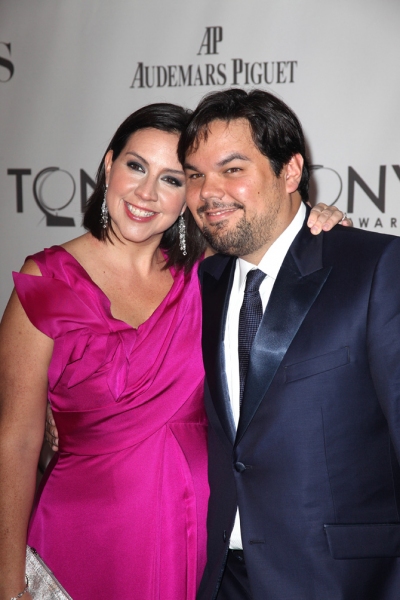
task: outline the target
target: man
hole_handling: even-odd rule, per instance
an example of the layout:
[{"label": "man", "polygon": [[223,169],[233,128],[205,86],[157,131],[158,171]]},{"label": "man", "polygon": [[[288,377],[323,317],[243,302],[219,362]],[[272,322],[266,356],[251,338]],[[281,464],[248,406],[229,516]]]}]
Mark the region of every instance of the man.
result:
[{"label": "man", "polygon": [[203,349],[206,372],[205,400],[209,421],[209,479],[211,491],[208,520],[208,561],[198,595],[199,599],[308,600],[398,600],[400,596],[400,471],[399,464],[400,450],[400,238],[340,227],[313,237],[306,226],[307,211],[300,197],[306,201],[309,172],[301,126],[293,112],[282,102],[267,92],[234,89],[209,95],[199,104],[179,145],[179,155],[187,176],[187,203],[209,243],[220,253],[204,261],[200,270],[203,294]]}]

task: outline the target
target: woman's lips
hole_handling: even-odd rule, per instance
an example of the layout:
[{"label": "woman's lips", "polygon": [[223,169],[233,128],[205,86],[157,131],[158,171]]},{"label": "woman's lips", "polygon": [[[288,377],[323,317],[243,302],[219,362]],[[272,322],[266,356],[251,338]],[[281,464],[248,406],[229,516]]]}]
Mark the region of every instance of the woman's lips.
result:
[{"label": "woman's lips", "polygon": [[155,217],[158,213],[140,208],[129,203],[125,201],[125,206],[129,217],[134,220],[141,221],[148,221]]}]

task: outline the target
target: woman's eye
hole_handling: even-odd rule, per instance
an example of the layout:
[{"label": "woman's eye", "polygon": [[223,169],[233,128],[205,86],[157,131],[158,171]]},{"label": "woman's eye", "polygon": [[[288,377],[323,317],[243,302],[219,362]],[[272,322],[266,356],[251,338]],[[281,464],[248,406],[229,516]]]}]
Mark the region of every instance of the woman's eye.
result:
[{"label": "woman's eye", "polygon": [[180,180],[170,176],[167,176],[163,178],[163,180],[171,185],[173,185],[177,187],[182,187],[183,183]]},{"label": "woman's eye", "polygon": [[130,168],[133,170],[141,172],[144,172],[144,169],[141,164],[133,161],[131,161],[127,163],[129,168]]}]

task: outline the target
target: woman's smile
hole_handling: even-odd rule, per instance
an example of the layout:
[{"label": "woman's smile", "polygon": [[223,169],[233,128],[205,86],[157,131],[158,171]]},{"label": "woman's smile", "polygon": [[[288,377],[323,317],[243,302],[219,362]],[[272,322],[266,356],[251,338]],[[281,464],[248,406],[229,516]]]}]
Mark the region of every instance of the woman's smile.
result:
[{"label": "woman's smile", "polygon": [[138,207],[126,201],[124,201],[125,206],[127,210],[128,217],[136,221],[142,221],[146,222],[157,216],[158,213],[153,211],[149,211]]}]

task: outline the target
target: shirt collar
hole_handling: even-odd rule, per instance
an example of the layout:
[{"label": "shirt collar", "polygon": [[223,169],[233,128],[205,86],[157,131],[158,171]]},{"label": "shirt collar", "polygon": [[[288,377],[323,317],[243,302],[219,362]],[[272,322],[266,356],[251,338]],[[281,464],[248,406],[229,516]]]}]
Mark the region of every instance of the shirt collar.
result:
[{"label": "shirt collar", "polygon": [[306,214],[306,208],[302,201],[295,216],[287,227],[269,248],[257,266],[248,262],[241,258],[238,259],[239,279],[239,289],[245,285],[246,278],[249,271],[257,268],[261,270],[267,275],[275,280],[277,276],[285,256],[297,234],[300,230],[304,222]]}]

